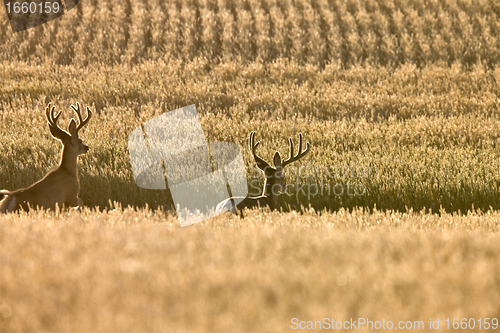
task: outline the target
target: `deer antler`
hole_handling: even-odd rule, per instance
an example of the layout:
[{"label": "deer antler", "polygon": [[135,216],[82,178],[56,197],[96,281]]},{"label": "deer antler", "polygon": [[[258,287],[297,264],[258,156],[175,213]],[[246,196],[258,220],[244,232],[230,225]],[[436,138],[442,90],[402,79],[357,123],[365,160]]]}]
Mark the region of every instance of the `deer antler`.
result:
[{"label": "deer antler", "polygon": [[79,102],[76,103],[77,107],[76,107],[72,104],[71,107],[77,115],[79,119],[79,124],[76,130],[77,134],[78,132],[78,131],[88,123],[92,115],[92,113],[89,107],[87,105],[87,115],[86,119],[83,119],[82,114],[81,116],[80,106]]},{"label": "deer antler", "polygon": [[250,148],[254,157],[255,161],[256,162],[258,167],[262,170],[264,170],[268,167],[270,167],[271,166],[260,157],[256,154],[256,149],[260,143],[260,142],[255,143],[255,136],[256,132],[254,131],[253,130],[250,134]]},{"label": "deer antler", "polygon": [[55,113],[55,106],[52,106],[49,102],[46,108],[46,116],[50,130],[55,137],[62,139],[63,137],[69,135],[63,130],[58,127],[57,122],[62,112],[62,111]]},{"label": "deer antler", "polygon": [[290,148],[290,158],[282,162],[282,167],[284,167],[289,164],[300,159],[308,153],[310,149],[310,145],[307,141],[306,145],[306,149],[302,152],[302,143],[303,137],[301,132],[299,135],[299,150],[298,154],[294,157],[294,146],[292,138],[289,138]]}]

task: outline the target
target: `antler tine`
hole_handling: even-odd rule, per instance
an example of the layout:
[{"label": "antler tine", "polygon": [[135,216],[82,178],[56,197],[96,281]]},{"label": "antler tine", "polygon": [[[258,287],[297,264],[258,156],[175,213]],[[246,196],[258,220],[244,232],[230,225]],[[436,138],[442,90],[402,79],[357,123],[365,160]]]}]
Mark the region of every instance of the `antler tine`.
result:
[{"label": "antler tine", "polygon": [[306,144],[306,148],[303,152],[302,149],[302,144],[303,138],[302,133],[299,133],[299,150],[298,154],[294,157],[294,146],[292,138],[289,139],[290,147],[290,158],[285,161],[283,161],[282,165],[283,167],[293,162],[298,160],[304,156],[308,153],[310,149],[310,145],[308,141]]},{"label": "antler tine", "polygon": [[302,143],[303,137],[302,133],[299,133],[299,155],[302,151]]},{"label": "antler tine", "polygon": [[58,127],[57,122],[62,112],[62,111],[56,112],[58,113],[54,115],[54,112],[56,107],[51,105],[49,102],[46,108],[46,115],[49,125],[50,126],[63,131]]},{"label": "antler tine", "polygon": [[259,140],[256,144],[255,141],[255,131],[252,131],[250,135],[250,142],[251,150],[253,155],[256,156],[256,148],[259,146],[260,142]]},{"label": "antler tine", "polygon": [[77,107],[76,107],[73,105],[71,105],[71,107],[77,115],[79,119],[79,124],[77,128],[77,132],[88,123],[92,115],[92,113],[89,107],[87,107],[87,116],[85,120],[83,118],[81,114],[79,101],[78,103],[77,101]]},{"label": "antler tine", "polygon": [[270,167],[268,163],[264,161],[261,157],[258,156],[256,152],[256,148],[259,146],[260,142],[255,143],[255,137],[256,133],[257,132],[253,131],[250,134],[250,146],[254,159],[257,164],[257,165],[261,170],[265,170],[266,168]]},{"label": "antler tine", "polygon": [[57,121],[60,116],[62,112],[60,110],[55,116],[54,113],[56,107],[55,106],[51,106],[51,104],[50,102],[46,108],[46,116],[51,125],[52,125],[58,128]]},{"label": "antler tine", "polygon": [[50,103],[49,102],[46,108],[46,114],[47,122],[49,126],[49,128],[54,137],[58,138],[62,140],[68,135],[67,133],[58,126],[57,122],[63,111],[55,112],[56,107],[54,106]]}]

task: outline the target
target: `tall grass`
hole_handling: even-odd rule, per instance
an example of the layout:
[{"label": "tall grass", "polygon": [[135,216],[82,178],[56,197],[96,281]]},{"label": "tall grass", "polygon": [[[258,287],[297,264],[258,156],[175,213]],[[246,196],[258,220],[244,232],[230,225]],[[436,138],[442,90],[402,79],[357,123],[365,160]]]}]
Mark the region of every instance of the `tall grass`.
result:
[{"label": "tall grass", "polygon": [[[407,64],[395,70],[367,66],[342,69],[330,64],[324,69],[291,61],[244,65],[236,60],[217,65],[201,60],[193,63],[156,61],[133,67],[96,65],[82,69],[72,66],[65,67],[33,66],[21,63],[3,64],[0,68],[4,80],[0,84],[1,149],[0,184],[1,188],[14,189],[30,185],[56,164],[60,146],[47,132],[43,109],[49,100],[65,111],[65,123],[71,115],[68,106],[78,100],[98,111],[82,136],[92,150],[81,158],[80,169],[83,199],[91,207],[106,207],[110,199],[126,205],[157,207],[170,202],[168,192],[142,190],[134,184],[127,149],[127,138],[133,129],[153,117],[185,105],[196,104],[207,140],[235,142],[242,147],[249,176],[249,185],[261,186],[264,178],[252,168],[253,159],[248,150],[248,135],[254,129],[263,143],[260,153],[270,162],[275,149],[287,157],[288,137],[295,138],[301,131],[312,146],[312,153],[287,171],[287,181],[296,188],[292,195],[282,197],[282,208],[300,210],[301,206],[332,210],[362,206],[372,208],[405,210],[409,208],[467,212],[474,207],[482,209],[499,208],[497,197],[500,181],[498,164],[499,112],[499,69],[489,70],[479,64],[467,71],[457,64],[449,68],[429,65],[422,69]],[[358,196],[346,188],[358,185]]]}]

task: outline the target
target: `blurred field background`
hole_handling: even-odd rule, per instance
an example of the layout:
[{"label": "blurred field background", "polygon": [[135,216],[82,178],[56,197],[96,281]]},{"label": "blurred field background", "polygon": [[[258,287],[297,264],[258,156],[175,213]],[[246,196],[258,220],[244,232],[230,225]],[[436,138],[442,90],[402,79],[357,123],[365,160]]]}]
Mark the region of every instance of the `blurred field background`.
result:
[{"label": "blurred field background", "polygon": [[[64,112],[60,123],[66,127],[71,116],[70,104],[88,105],[97,112],[81,136],[91,150],[79,159],[80,195],[89,208],[81,213],[46,214],[35,212],[0,216],[0,331],[286,331],[292,318],[321,321],[325,316],[343,319],[366,317],[375,320],[423,320],[427,324],[430,317],[500,318],[499,186],[500,86],[500,3],[496,1],[343,0],[317,1],[81,1],[73,11],[44,25],[13,35],[3,6],[0,11],[0,188],[13,190],[32,184],[58,163],[61,145],[48,132],[44,112],[49,101]],[[192,103],[197,106],[207,141],[235,142],[242,147],[249,178],[263,184],[262,176],[253,169],[247,141],[250,131],[256,130],[260,155],[271,162],[275,149],[288,156],[288,136],[297,142],[299,131],[312,146],[311,153],[287,171],[287,182],[306,191],[280,197],[283,213],[251,212],[243,219],[225,215],[182,230],[175,218],[157,209],[170,201],[168,192],[138,189],[133,180],[126,141],[133,128],[158,115]],[[362,195],[313,194],[316,189],[354,184],[365,190]],[[329,169],[327,176],[310,171]],[[303,166],[306,177],[293,172]]]}]

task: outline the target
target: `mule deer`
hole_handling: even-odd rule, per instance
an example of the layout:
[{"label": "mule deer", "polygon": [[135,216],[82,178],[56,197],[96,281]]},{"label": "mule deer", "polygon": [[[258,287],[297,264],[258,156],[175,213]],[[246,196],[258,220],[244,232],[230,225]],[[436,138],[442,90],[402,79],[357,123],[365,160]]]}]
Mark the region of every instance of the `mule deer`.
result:
[{"label": "mule deer", "polygon": [[301,132],[299,135],[299,153],[294,157],[294,145],[291,137],[289,138],[290,150],[290,157],[283,162],[280,155],[276,150],[273,160],[275,168],[272,167],[255,153],[260,142],[255,143],[255,130],[250,135],[250,148],[258,168],[263,171],[265,178],[262,195],[258,197],[234,197],[226,199],[217,205],[216,211],[221,212],[228,210],[235,214],[237,212],[235,208],[234,202],[243,199],[240,203],[235,206],[240,210],[247,208],[262,207],[260,208],[268,207],[273,210],[278,208],[278,195],[285,193],[286,188],[284,180],[283,168],[289,164],[305,156],[310,151],[310,145],[306,142],[306,149],[302,152],[302,142],[303,138]]},{"label": "mule deer", "polygon": [[63,147],[60,164],[55,170],[49,172],[44,178],[27,188],[11,191],[4,190],[0,191],[0,196],[4,197],[0,204],[0,213],[16,211],[21,208],[26,210],[30,207],[34,208],[49,209],[55,210],[56,204],[60,207],[65,206],[70,207],[83,206],[83,201],[78,197],[79,185],[77,170],[77,157],[81,154],[86,153],[89,149],[78,136],[79,130],[87,124],[91,118],[92,114],[91,110],[87,106],[87,117],[83,120],[80,109],[80,105],[78,102],[76,107],[71,105],[79,120],[78,127],[74,119],[71,119],[67,132],[58,127],[57,122],[62,112],[55,113],[55,108],[49,103],[46,109],[46,115],[50,131],[54,137],[62,142]]}]

